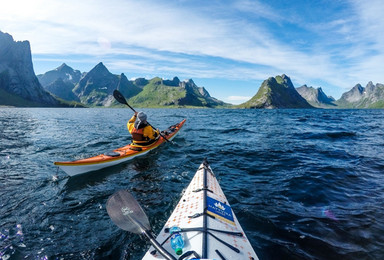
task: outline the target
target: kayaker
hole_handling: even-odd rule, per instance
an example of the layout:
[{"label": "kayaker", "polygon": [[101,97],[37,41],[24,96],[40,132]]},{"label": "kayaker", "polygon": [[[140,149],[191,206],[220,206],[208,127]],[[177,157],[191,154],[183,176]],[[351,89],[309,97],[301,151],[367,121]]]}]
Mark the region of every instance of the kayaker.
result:
[{"label": "kayaker", "polygon": [[132,135],[133,143],[137,145],[144,146],[152,144],[159,136],[159,130],[154,130],[147,122],[147,115],[143,112],[135,112],[135,113],[132,117],[127,123],[127,127],[131,135]]}]

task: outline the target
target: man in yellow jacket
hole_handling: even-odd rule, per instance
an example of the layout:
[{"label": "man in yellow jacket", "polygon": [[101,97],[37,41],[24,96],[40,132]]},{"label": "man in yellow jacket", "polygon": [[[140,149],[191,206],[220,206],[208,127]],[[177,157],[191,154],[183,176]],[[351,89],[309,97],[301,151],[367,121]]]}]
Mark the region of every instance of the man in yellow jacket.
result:
[{"label": "man in yellow jacket", "polygon": [[128,130],[132,136],[133,142],[133,144],[143,146],[149,145],[153,143],[157,138],[159,136],[159,132],[158,130],[154,130],[147,122],[147,115],[143,112],[135,112],[135,113],[129,121],[128,120],[127,126]]}]

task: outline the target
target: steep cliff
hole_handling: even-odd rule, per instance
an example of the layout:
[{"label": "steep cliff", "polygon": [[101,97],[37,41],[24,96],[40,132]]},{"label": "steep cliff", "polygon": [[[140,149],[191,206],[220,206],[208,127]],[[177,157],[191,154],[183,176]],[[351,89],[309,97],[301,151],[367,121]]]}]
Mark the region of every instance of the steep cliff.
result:
[{"label": "steep cliff", "polygon": [[32,62],[30,45],[28,41],[19,42],[15,42],[12,36],[6,33],[0,32],[0,87],[8,97],[6,100],[4,94],[0,100],[0,104],[3,104],[15,106],[25,106],[26,104],[29,106],[59,106],[63,104],[42,88],[34,72]]},{"label": "steep cliff", "polygon": [[305,99],[306,99],[308,103],[315,107],[322,108],[327,108],[336,107],[335,100],[334,98],[328,96],[323,92],[322,88],[317,88],[309,87],[306,85],[304,85],[296,89],[299,94]]}]

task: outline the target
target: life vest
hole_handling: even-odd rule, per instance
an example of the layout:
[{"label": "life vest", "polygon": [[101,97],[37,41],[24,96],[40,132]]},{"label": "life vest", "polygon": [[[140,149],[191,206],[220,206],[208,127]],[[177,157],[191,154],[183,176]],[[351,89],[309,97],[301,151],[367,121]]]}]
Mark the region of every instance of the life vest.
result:
[{"label": "life vest", "polygon": [[143,123],[139,121],[136,121],[134,125],[134,127],[131,133],[133,141],[137,143],[146,142],[150,140],[148,137],[144,137],[143,132],[144,134],[144,128],[149,125],[147,123]]}]

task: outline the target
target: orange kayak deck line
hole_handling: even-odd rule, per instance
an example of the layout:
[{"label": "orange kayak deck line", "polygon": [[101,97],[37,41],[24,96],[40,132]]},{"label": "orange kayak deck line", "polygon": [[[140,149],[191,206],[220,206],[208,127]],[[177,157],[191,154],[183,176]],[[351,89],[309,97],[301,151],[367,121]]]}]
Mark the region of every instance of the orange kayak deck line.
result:
[{"label": "orange kayak deck line", "polygon": [[[167,142],[161,135],[153,144],[146,146],[141,146],[128,144],[128,145],[118,148],[108,153],[95,156],[83,159],[72,161],[53,162],[54,164],[71,176],[102,169],[106,167],[113,166],[132,159],[138,156],[144,155],[150,151],[155,149],[163,143]],[[169,140],[172,140],[187,120],[185,119],[179,123],[170,127],[161,133]]]}]

